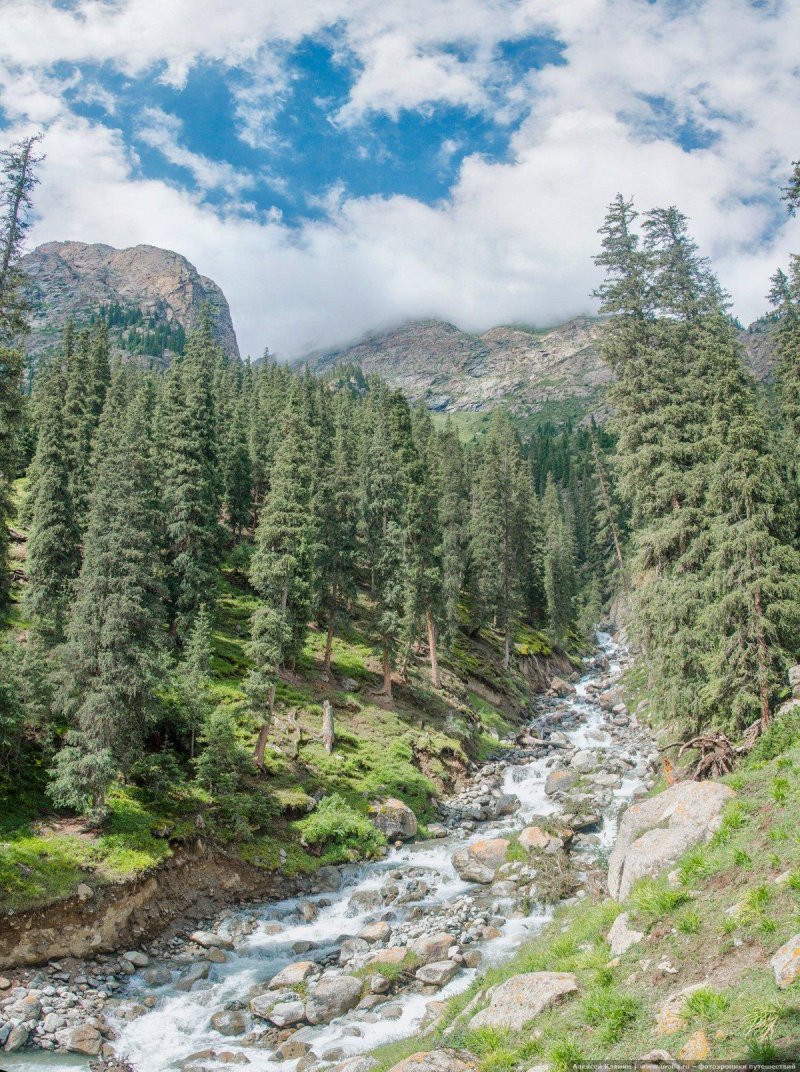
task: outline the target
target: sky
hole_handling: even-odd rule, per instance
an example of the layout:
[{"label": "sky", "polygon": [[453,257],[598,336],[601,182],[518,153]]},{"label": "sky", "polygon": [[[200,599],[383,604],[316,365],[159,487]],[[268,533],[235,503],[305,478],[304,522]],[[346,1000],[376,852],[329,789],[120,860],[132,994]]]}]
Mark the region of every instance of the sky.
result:
[{"label": "sky", "polygon": [[473,332],[509,322],[545,327],[595,310],[597,234],[608,202],[620,191],[642,210],[676,203],[691,219],[694,234],[733,298],[734,312],[746,323],[765,312],[770,274],[800,248],[800,219],[789,219],[779,195],[800,150],[800,3],[796,0],[0,0],[0,142],[45,131],[32,243],[69,239],[123,247],[145,243],[178,250],[221,286],[229,301],[242,352],[294,358],[412,319],[438,317]]}]

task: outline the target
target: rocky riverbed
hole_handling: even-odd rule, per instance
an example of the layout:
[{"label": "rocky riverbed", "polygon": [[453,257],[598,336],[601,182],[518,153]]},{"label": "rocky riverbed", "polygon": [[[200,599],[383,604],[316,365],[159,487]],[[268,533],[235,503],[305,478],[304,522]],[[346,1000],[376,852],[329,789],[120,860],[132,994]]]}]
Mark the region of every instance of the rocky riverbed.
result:
[{"label": "rocky riverbed", "polygon": [[[150,946],[86,962],[64,961],[0,978],[0,1043],[19,1068],[32,1072],[45,1054],[83,1054],[86,1060],[125,1054],[139,1072],[212,1072],[236,1064],[258,1072],[313,1072],[327,1068],[364,1072],[372,1066],[367,1052],[384,1042],[416,1033],[435,1020],[443,999],[466,988],[482,965],[505,959],[549,918],[555,901],[583,897],[605,884],[605,859],[613,843],[620,811],[649,788],[658,756],[652,738],[623,705],[617,683],[627,655],[607,634],[599,634],[600,652],[586,661],[584,676],[572,682],[555,679],[549,694],[537,699],[534,719],[499,759],[475,770],[466,789],[440,806],[440,822],[429,826],[430,841],[397,844],[381,862],[318,871],[307,896],[228,911]],[[416,822],[398,805],[395,834],[406,838]]]}]

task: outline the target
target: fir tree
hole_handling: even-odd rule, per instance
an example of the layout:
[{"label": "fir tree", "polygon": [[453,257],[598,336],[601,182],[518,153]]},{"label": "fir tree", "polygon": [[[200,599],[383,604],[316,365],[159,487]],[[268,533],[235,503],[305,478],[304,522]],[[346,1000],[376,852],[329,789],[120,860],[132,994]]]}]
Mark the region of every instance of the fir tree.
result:
[{"label": "fir tree", "polygon": [[308,431],[302,420],[302,387],[295,380],[284,417],[268,493],[262,509],[255,537],[255,546],[250,569],[250,581],[262,601],[252,617],[249,653],[252,664],[245,686],[251,706],[261,724],[254,756],[261,767],[274,709],[275,696],[280,670],[294,661],[299,653],[309,618],[313,578],[313,549],[316,540],[312,498],[312,474],[308,446]]},{"label": "fir tree", "polygon": [[69,489],[76,520],[80,528],[84,525],[88,509],[91,484],[91,459],[92,445],[97,418],[93,410],[89,351],[90,339],[88,331],[81,331],[67,356],[66,381],[63,415],[63,430],[69,475]]},{"label": "fir tree", "polygon": [[554,639],[562,644],[574,620],[577,589],[576,558],[573,534],[567,521],[555,483],[551,475],[546,486],[542,506],[544,537],[544,586],[547,602],[549,626]]},{"label": "fir tree", "polygon": [[220,493],[213,391],[214,368],[219,356],[219,348],[214,339],[210,316],[206,310],[198,327],[189,332],[185,354],[173,363],[167,376],[160,430],[165,465],[163,494],[166,523],[167,582],[170,594],[173,628],[179,639],[185,639],[201,604],[213,596],[217,574]]},{"label": "fir tree", "polygon": [[57,757],[50,792],[57,804],[101,815],[108,786],[141,754],[148,717],[153,709],[162,666],[161,658],[163,590],[157,548],[157,506],[154,494],[156,479],[152,447],[150,399],[140,390],[126,410],[124,403],[127,374],[123,369],[113,384],[99,434],[97,472],[86,534],[83,566],[78,580],[64,655],[60,707],[72,726]]},{"label": "fir tree", "polygon": [[212,659],[212,621],[206,604],[202,604],[196,617],[184,648],[178,671],[178,680],[181,708],[190,736],[190,757],[194,757],[197,734],[210,714],[209,678]]},{"label": "fir tree", "polygon": [[0,619],[8,607],[10,596],[10,576],[7,566],[10,544],[9,526],[15,515],[15,506],[12,494],[14,480],[17,474],[20,457],[19,435],[22,423],[22,400],[21,395],[24,361],[21,349],[8,347],[0,345]]},{"label": "fir tree", "polygon": [[36,452],[33,463],[32,498],[29,505],[30,529],[27,546],[28,558],[26,567],[28,582],[25,594],[25,604],[38,632],[51,644],[59,643],[63,638],[67,610],[71,601],[72,587],[79,568],[79,534],[69,484],[69,471],[63,424],[62,406],[65,387],[64,376],[59,361],[53,360],[40,374],[37,412],[39,429]]}]

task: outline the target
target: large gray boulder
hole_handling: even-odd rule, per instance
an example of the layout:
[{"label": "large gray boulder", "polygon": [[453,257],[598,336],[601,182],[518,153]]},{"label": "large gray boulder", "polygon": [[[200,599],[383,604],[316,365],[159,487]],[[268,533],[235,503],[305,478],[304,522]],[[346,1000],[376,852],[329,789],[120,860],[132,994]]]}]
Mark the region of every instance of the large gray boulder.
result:
[{"label": "large gray boulder", "polygon": [[414,812],[403,802],[395,798],[391,798],[374,805],[371,811],[371,818],[373,823],[384,835],[389,841],[411,839],[416,835],[418,828],[418,823]]},{"label": "large gray boulder", "polygon": [[489,1006],[474,1016],[470,1022],[470,1029],[474,1030],[480,1027],[489,1027],[504,1030],[518,1031],[542,1012],[578,989],[576,977],[570,973],[548,972],[536,972],[515,976],[494,989]]},{"label": "large gray boulder", "polygon": [[328,1023],[347,1012],[357,1004],[361,996],[363,980],[352,976],[342,975],[338,976],[323,977],[312,990],[306,1002],[306,1018],[310,1024]]},{"label": "large gray boulder", "polygon": [[485,840],[476,841],[465,850],[458,851],[453,855],[452,863],[461,880],[487,884],[493,881],[497,869],[506,862],[510,843],[508,839],[502,838],[494,838]]},{"label": "large gray boulder", "polygon": [[734,794],[730,787],[714,782],[680,782],[654,797],[642,800],[630,807],[623,816],[615,844],[609,860],[608,888],[613,899],[624,900],[637,880],[657,875],[675,862],[687,849],[700,842],[708,840],[719,826],[724,807]]}]

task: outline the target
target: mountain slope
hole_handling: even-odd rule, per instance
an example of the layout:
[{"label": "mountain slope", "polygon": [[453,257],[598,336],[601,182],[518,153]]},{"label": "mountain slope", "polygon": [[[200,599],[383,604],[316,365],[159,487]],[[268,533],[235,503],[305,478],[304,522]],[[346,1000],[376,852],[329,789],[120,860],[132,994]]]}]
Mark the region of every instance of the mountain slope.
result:
[{"label": "mountain slope", "polygon": [[70,316],[80,326],[100,314],[110,322],[112,341],[117,350],[163,361],[182,346],[184,332],[196,323],[205,302],[210,307],[217,339],[228,355],[238,357],[239,351],[228,304],[222,290],[178,253],[146,245],[121,250],[102,244],[71,242],[46,242],[21,259],[21,267],[28,280],[26,295],[30,308],[31,330],[25,346],[35,360],[56,346]]},{"label": "mountain slope", "polygon": [[[453,412],[484,412],[502,403],[521,416],[570,412],[575,414],[598,413],[602,408],[603,391],[613,377],[601,356],[600,345],[605,324],[599,319],[579,317],[544,332],[522,327],[498,326],[478,335],[466,333],[450,323],[434,320],[414,321],[388,331],[373,334],[346,348],[310,354],[304,361],[314,371],[324,373],[344,365],[357,365],[367,374],[377,374],[415,401],[422,401],[431,410]],[[757,379],[768,379],[775,361],[771,325],[760,320],[739,335],[748,361]]]}]

